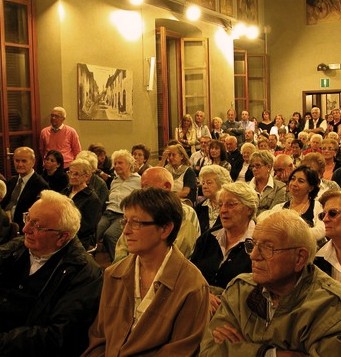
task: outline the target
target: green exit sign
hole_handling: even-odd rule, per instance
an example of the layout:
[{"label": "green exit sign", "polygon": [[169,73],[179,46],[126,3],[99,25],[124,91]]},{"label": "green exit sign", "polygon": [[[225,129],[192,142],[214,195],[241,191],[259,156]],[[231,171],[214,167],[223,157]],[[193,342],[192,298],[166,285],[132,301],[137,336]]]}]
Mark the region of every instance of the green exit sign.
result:
[{"label": "green exit sign", "polygon": [[320,87],[323,88],[328,88],[329,86],[329,78],[323,78],[321,79],[320,80]]}]

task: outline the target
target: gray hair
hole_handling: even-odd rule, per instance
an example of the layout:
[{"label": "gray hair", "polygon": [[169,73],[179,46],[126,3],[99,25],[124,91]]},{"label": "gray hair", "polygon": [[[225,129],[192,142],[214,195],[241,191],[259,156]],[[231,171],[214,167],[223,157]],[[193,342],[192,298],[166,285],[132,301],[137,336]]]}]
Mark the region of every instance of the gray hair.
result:
[{"label": "gray hair", "polygon": [[317,247],[316,242],[307,223],[304,221],[296,211],[289,209],[285,209],[280,211],[274,212],[267,214],[262,214],[257,217],[257,225],[264,224],[268,224],[275,230],[280,232],[281,237],[287,237],[288,244],[294,246],[300,246],[306,248],[308,252],[308,259],[306,265],[312,264],[315,256]]},{"label": "gray hair", "polygon": [[95,153],[88,150],[81,150],[76,157],[77,160],[79,158],[87,160],[89,162],[93,169],[93,171],[96,171],[98,166],[98,158],[96,154]]},{"label": "gray hair", "polygon": [[75,237],[80,227],[81,214],[77,208],[72,200],[68,197],[52,190],[42,190],[40,200],[49,207],[49,209],[53,210],[58,218],[58,229],[59,229],[70,234],[70,239]]},{"label": "gray hair", "polygon": [[251,164],[253,160],[258,158],[259,159],[265,164],[271,167],[272,167],[274,162],[274,158],[275,158],[273,154],[267,150],[256,150],[250,157],[250,162]]},{"label": "gray hair", "polygon": [[214,121],[218,121],[221,125],[223,122],[223,120],[219,117],[215,117],[212,119],[211,120],[212,125]]},{"label": "gray hair", "polygon": [[0,180],[0,201],[4,198],[7,192],[7,188],[5,182],[2,180]]},{"label": "gray hair", "polygon": [[76,158],[76,159],[72,161],[69,167],[72,167],[77,166],[81,167],[82,172],[87,175],[90,176],[92,175],[93,171],[92,167],[89,161],[85,159],[81,158]]},{"label": "gray hair", "polygon": [[66,111],[63,107],[59,106],[55,107],[51,110],[53,111],[56,111],[61,113],[63,118],[66,118]]},{"label": "gray hair", "polygon": [[23,146],[24,147],[19,147],[15,149],[14,154],[14,155],[19,153],[19,152],[28,154],[30,155],[32,160],[35,160],[35,153],[33,149],[29,147]]},{"label": "gray hair", "polygon": [[219,187],[220,187],[225,184],[231,183],[232,181],[229,171],[225,168],[219,165],[213,164],[211,165],[203,166],[200,171],[199,175],[199,179],[201,183],[202,183],[204,176],[208,175],[213,174],[216,176],[215,180]]},{"label": "gray hair", "polygon": [[231,193],[237,197],[243,205],[251,209],[252,213],[250,215],[249,219],[255,219],[257,210],[258,209],[259,201],[258,196],[255,190],[248,184],[244,182],[236,182],[231,183],[227,184],[224,184],[221,189],[218,193],[218,199],[222,193],[225,192]]},{"label": "gray hair", "polygon": [[130,166],[130,171],[133,172],[134,170],[135,159],[134,158],[129,151],[125,149],[121,149],[113,152],[111,157],[113,165],[114,165],[115,160],[120,157],[124,158],[126,161]]},{"label": "gray hair", "polygon": [[323,137],[319,134],[314,134],[310,137],[310,141],[314,139],[316,139],[322,143]]},{"label": "gray hair", "polygon": [[251,149],[252,151],[252,153],[256,151],[256,148],[254,144],[250,143],[244,143],[241,147],[240,151],[241,151],[242,154],[243,152],[243,151],[247,149]]}]

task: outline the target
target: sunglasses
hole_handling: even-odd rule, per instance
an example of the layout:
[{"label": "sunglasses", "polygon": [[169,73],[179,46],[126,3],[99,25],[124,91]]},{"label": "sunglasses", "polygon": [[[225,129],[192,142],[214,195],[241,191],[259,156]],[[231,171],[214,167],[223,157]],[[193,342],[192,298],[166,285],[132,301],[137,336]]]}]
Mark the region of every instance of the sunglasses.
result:
[{"label": "sunglasses", "polygon": [[332,219],[333,219],[341,213],[341,211],[337,209],[331,209],[325,212],[326,211],[324,211],[318,214],[318,218],[322,221],[325,217],[327,214],[331,220]]}]

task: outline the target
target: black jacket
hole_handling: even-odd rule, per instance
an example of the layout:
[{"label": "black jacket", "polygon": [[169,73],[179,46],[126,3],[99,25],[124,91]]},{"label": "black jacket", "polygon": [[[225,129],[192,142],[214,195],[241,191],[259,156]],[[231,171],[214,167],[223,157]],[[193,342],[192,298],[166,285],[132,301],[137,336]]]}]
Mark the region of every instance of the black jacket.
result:
[{"label": "black jacket", "polygon": [[243,273],[251,272],[251,260],[249,256],[245,251],[244,242],[241,242],[232,248],[227,259],[223,263],[223,255],[217,239],[212,233],[222,228],[216,226],[207,231],[198,238],[191,258],[191,262],[196,265],[210,285],[220,287],[225,289],[227,284],[237,275]]},{"label": "black jacket", "polygon": [[[84,249],[77,237],[72,240],[54,255],[34,274],[29,277],[30,260],[28,251],[24,245],[24,237],[19,237],[0,247],[0,312],[2,317],[0,322],[0,356],[12,357],[78,357],[88,344],[87,331],[97,313],[102,283],[102,273],[101,269]],[[12,317],[7,320],[3,318],[6,314]],[[24,314],[18,314],[16,310],[23,310]],[[46,278],[39,281],[40,275]],[[33,289],[39,286],[39,290]],[[11,329],[5,328],[11,325]]]},{"label": "black jacket", "polygon": [[[48,183],[38,174],[35,171],[24,187],[24,188],[19,197],[14,214],[13,221],[17,223],[21,232],[24,226],[23,219],[23,213],[28,211],[28,210],[39,197],[41,191],[49,188]],[[13,176],[7,183],[7,193],[1,203],[1,207],[5,209],[11,198],[11,195],[16,185],[19,176]]]},{"label": "black jacket", "polygon": [[[80,228],[78,232],[78,237],[87,251],[90,246],[94,246],[96,243],[96,228],[102,213],[102,205],[97,195],[93,189],[89,187],[87,187],[75,194],[72,198],[76,206],[79,210],[81,214],[81,224]],[[68,187],[62,191],[62,194],[69,196],[72,188]]]}]

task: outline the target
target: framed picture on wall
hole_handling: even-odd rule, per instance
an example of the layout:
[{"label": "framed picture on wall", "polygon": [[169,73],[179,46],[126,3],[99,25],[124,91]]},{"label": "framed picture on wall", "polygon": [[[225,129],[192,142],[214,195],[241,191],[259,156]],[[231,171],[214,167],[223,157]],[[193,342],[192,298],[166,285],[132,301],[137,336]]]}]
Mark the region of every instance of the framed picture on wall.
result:
[{"label": "framed picture on wall", "polygon": [[238,20],[247,22],[248,23],[258,24],[258,0],[237,0],[237,16]]},{"label": "framed picture on wall", "polygon": [[341,19],[341,1],[339,0],[334,1],[326,0],[322,0],[316,1],[306,0],[306,22],[308,25],[312,25],[320,23],[339,22]]},{"label": "framed picture on wall", "polygon": [[77,68],[78,107],[78,120],[133,120],[133,72],[126,69],[121,69],[78,63]]},{"label": "framed picture on wall", "polygon": [[233,0],[220,0],[220,12],[224,15],[233,17]]}]

